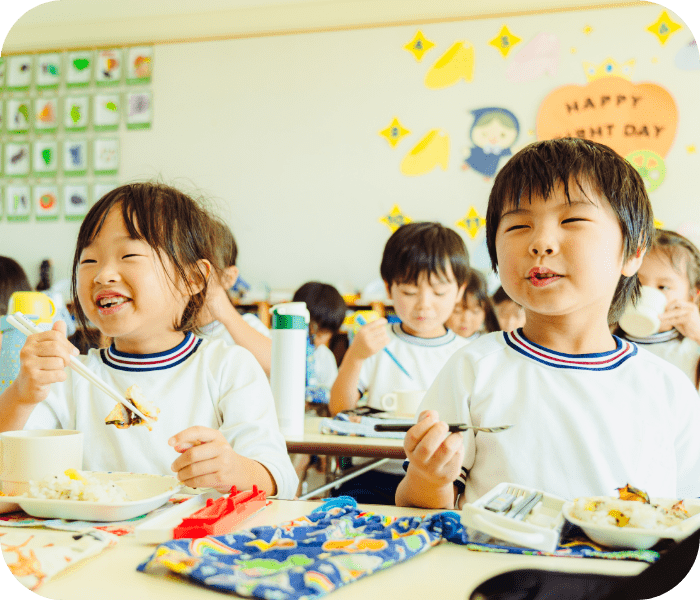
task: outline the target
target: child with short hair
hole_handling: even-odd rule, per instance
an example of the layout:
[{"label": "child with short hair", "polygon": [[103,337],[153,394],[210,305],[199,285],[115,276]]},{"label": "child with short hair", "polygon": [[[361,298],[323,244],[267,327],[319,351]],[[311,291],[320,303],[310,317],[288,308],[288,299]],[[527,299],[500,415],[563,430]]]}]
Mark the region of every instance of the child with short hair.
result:
[{"label": "child with short hair", "polygon": [[667,303],[665,311],[660,315],[661,325],[659,332],[645,338],[632,337],[620,328],[615,333],[628,340],[640,345],[651,352],[667,360],[684,371],[698,389],[700,382],[700,311],[698,305],[700,298],[700,252],[694,244],[680,234],[669,230],[657,229],[651,248],[646,254],[637,275],[642,285],[658,289],[666,295]]},{"label": "child with short hair", "polygon": [[161,411],[150,432],[146,427],[114,428],[104,422],[113,405],[103,393],[66,366],[79,351],[66,340],[64,322],[57,322],[51,331],[29,336],[22,350],[20,375],[0,397],[0,431],[24,429],[78,429],[85,435],[85,470],[172,474],[189,487],[204,487],[250,489],[254,484],[270,494],[291,498],[298,483],[280,432],[270,386],[260,366],[247,350],[218,341],[205,341],[193,335],[205,300],[209,275],[214,266],[209,250],[209,214],[187,195],[163,184],[138,183],[119,187],[102,197],[89,211],[80,228],[73,264],[72,284],[77,321],[86,329],[87,319],[114,343],[107,349],[93,350],[78,359],[118,391],[137,384],[145,397]]},{"label": "child with short hair", "polygon": [[198,334],[205,339],[220,339],[231,345],[239,345],[251,351],[269,378],[271,365],[271,340],[269,331],[257,316],[250,313],[240,314],[233,304],[228,291],[235,283],[239,275],[239,270],[236,265],[238,251],[234,236],[229,227],[218,218],[211,217],[210,236],[211,251],[216,268],[208,285],[206,301],[201,311],[198,324],[199,330]]},{"label": "child with short hair", "polygon": [[[369,407],[381,409],[381,399],[386,393],[398,390],[425,390],[452,355],[468,342],[444,326],[464,291],[469,273],[468,254],[462,238],[454,231],[438,223],[416,222],[401,226],[390,236],[383,253],[380,272],[396,314],[401,321],[387,329],[387,319],[381,318],[360,327],[342,360],[336,380],[331,391],[330,410],[333,414],[356,407],[361,395],[366,394]],[[392,466],[380,467],[381,472],[371,471],[349,482],[338,491],[364,502],[392,504],[396,487],[403,474],[399,461],[393,461]],[[410,377],[393,361],[395,357],[408,372]]]},{"label": "child with short hair", "polygon": [[525,312],[522,306],[513,301],[508,295],[501,285],[491,298],[494,311],[498,324],[500,330],[510,332],[524,326],[525,322]]},{"label": "child with short hair", "polygon": [[498,322],[488,295],[486,278],[479,272],[472,268],[461,302],[457,303],[452,314],[446,323],[446,327],[453,331],[458,335],[465,338],[469,341],[474,341],[483,333],[489,333],[500,329]]},{"label": "child with short hair", "polygon": [[[514,156],[497,175],[489,199],[486,220],[488,248],[494,270],[498,269],[504,290],[526,310],[526,325],[516,331],[487,334],[455,353],[425,396],[419,422],[406,434],[407,474],[396,493],[397,505],[448,508],[476,500],[501,482],[520,483],[568,499],[580,496],[615,494],[615,489],[629,483],[657,497],[696,497],[700,495],[700,407],[693,385],[676,367],[631,343],[611,335],[608,324],[616,321],[627,302],[639,294],[638,270],[653,236],[653,215],[643,181],[631,165],[607,146],[583,139],[565,138],[532,143]],[[512,428],[498,434],[448,433],[446,422],[486,425],[513,424]]]}]

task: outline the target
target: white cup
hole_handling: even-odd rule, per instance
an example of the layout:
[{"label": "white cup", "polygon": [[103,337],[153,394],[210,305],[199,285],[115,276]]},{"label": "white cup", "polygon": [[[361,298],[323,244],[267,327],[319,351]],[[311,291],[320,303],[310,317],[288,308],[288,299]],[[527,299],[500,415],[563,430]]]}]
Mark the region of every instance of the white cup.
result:
[{"label": "white cup", "polygon": [[39,480],[48,475],[60,474],[69,469],[82,469],[83,459],[83,433],[77,430],[33,430],[11,431],[0,434],[0,481],[3,493],[9,496],[20,495],[29,491],[29,482]]},{"label": "white cup", "polygon": [[619,325],[625,332],[634,337],[643,338],[658,332],[660,327],[660,315],[664,312],[667,301],[665,295],[658,289],[647,286],[641,286],[641,294],[636,304],[629,303],[619,321]]},{"label": "white cup", "polygon": [[414,417],[421,402],[426,392],[425,390],[400,390],[388,393],[382,396],[380,403],[383,410],[395,412],[397,415]]}]

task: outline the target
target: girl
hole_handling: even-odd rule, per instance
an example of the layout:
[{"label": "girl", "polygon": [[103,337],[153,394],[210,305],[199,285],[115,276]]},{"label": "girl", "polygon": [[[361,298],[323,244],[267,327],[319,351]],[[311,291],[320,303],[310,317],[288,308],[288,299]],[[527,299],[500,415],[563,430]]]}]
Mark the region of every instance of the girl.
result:
[{"label": "girl", "polygon": [[526,317],[524,308],[512,300],[505,291],[501,285],[491,298],[493,308],[500,330],[510,332],[517,330],[525,325]]},{"label": "girl", "polygon": [[52,331],[30,336],[21,352],[20,375],[0,397],[0,431],[55,428],[76,429],[85,434],[85,470],[144,472],[164,475],[174,471],[180,481],[191,487],[204,487],[250,489],[254,483],[271,495],[290,498],[297,486],[297,479],[278,428],[272,394],[263,371],[248,350],[202,340],[194,335],[213,263],[209,252],[210,216],[189,197],[171,187],[159,184],[142,183],[122,186],[108,193],[90,210],[80,228],[73,265],[74,304],[78,321],[86,329],[87,319],[114,343],[107,349],[93,349],[79,360],[119,391],[137,383],[146,398],[161,410],[152,432],[143,426],[120,430],[104,423],[114,404],[86,380],[65,368],[78,352],[66,339],[64,322],[56,323]]},{"label": "girl", "polygon": [[700,311],[698,307],[700,296],[700,251],[686,238],[672,231],[657,229],[651,249],[646,254],[638,274],[641,284],[661,290],[667,298],[667,305],[664,313],[660,315],[661,325],[659,332],[646,338],[633,338],[619,328],[615,333],[632,341],[681,368],[691,379],[696,387],[700,387]]},{"label": "girl", "polygon": [[231,345],[239,345],[251,352],[269,377],[271,365],[271,341],[269,332],[259,318],[250,313],[241,315],[233,304],[227,290],[233,286],[238,278],[239,271],[236,266],[237,246],[230,228],[220,220],[211,218],[210,250],[216,269],[210,280],[205,304],[199,318],[200,335],[206,339],[220,339]]},{"label": "girl", "polygon": [[466,338],[470,341],[477,339],[482,332],[489,333],[500,329],[488,295],[486,279],[477,271],[472,268],[463,297],[456,305],[449,319],[445,324],[447,328],[453,330],[456,334]]}]

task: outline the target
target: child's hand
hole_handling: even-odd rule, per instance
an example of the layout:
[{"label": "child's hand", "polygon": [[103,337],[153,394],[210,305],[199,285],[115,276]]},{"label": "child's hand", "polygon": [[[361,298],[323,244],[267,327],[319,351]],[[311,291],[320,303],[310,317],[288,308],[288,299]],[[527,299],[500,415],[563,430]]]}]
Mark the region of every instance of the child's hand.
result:
[{"label": "child's hand", "polygon": [[387,319],[381,318],[366,324],[359,328],[348,350],[355,358],[363,360],[366,359],[380,351],[389,344],[390,340],[389,335],[386,330]]},{"label": "child's hand", "polygon": [[66,339],[66,324],[62,321],[56,321],[50,331],[29,335],[20,353],[20,371],[15,383],[21,400],[29,404],[38,404],[47,398],[50,390],[50,384],[67,380],[65,369],[69,364],[71,355],[77,356],[80,352]]},{"label": "child's hand", "polygon": [[221,284],[216,276],[211,276],[207,288],[206,297],[204,307],[210,314],[214,320],[220,321],[224,321],[227,314],[234,310],[226,290]]},{"label": "child's hand", "polygon": [[418,422],[407,432],[404,441],[404,447],[412,472],[426,482],[436,488],[449,486],[451,487],[460,474],[464,453],[462,433],[453,433],[448,435],[448,428],[446,423],[439,421],[438,412],[431,410],[421,412]]},{"label": "child's hand", "polygon": [[665,311],[660,317],[662,330],[671,327],[675,327],[682,335],[700,343],[700,310],[696,304],[690,301],[673,300],[667,307]]},{"label": "child's hand", "polygon": [[223,492],[228,492],[232,485],[236,485],[236,481],[242,479],[241,472],[245,467],[243,457],[236,453],[220,431],[202,426],[193,426],[171,437],[168,442],[181,456],[176,459],[171,466],[171,470],[177,473],[178,480],[190,487],[211,487]]}]

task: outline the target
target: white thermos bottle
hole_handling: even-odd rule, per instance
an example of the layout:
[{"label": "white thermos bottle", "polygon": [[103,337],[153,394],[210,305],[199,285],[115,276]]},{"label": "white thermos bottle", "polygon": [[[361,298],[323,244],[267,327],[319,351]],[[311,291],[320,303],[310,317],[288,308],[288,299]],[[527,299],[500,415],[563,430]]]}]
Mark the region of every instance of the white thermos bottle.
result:
[{"label": "white thermos bottle", "polygon": [[275,402],[279,426],[283,435],[302,435],[304,430],[306,369],[306,346],[310,316],[305,302],[288,302],[271,307],[272,328],[271,333],[272,344],[271,371],[271,386]]}]

